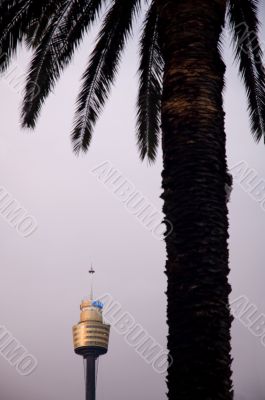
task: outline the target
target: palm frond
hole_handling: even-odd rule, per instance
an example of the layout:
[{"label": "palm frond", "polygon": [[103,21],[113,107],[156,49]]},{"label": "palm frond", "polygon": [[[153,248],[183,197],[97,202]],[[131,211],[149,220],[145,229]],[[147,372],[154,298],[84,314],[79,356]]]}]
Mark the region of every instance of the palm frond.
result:
[{"label": "palm frond", "polygon": [[[63,19],[66,15],[72,2],[71,0],[65,0],[61,5],[53,16],[53,20],[45,36],[40,44],[37,48],[30,66],[30,70],[28,74],[25,93],[22,110],[22,124],[26,127],[34,127],[42,105],[49,92],[49,89],[44,78],[49,70],[53,68],[53,66],[50,62],[50,58],[52,49],[51,46],[52,40]],[[40,87],[44,88],[40,96]]]},{"label": "palm frond", "polygon": [[140,65],[139,69],[140,77],[140,82],[137,106],[137,131],[138,145],[141,159],[148,158],[152,163],[156,157],[160,131],[161,104],[162,84],[163,68],[164,64],[158,38],[158,16],[156,8],[156,1],[153,0],[149,10],[144,24],[144,28],[140,44]]},{"label": "palm frond", "polygon": [[265,72],[262,61],[263,55],[258,37],[259,33],[259,23],[257,15],[257,0],[230,0],[228,3],[228,20],[232,30],[234,44],[235,46],[235,57],[238,62],[240,72],[246,88],[248,100],[248,105],[251,121],[251,127],[254,138],[258,141],[265,135]]},{"label": "palm frond", "polygon": [[61,35],[57,37],[57,41],[59,44],[59,51],[57,55],[59,61],[61,65],[65,62],[70,61],[75,49],[77,48],[81,41],[84,35],[95,21],[100,14],[101,11],[107,0],[80,0],[74,2],[70,13],[61,31]]},{"label": "palm frond", "polygon": [[41,42],[50,29],[51,25],[55,20],[58,10],[62,7],[64,0],[56,0],[58,1],[50,0],[40,0],[34,2],[34,7],[31,12],[30,19],[25,31],[25,35],[26,41],[29,47],[36,48]]},{"label": "palm frond", "polygon": [[77,153],[81,150],[86,151],[90,143],[92,131],[101,110],[104,105],[109,93],[111,85],[116,74],[123,48],[132,29],[132,25],[135,14],[139,11],[141,0],[113,0],[111,8],[106,16],[90,61],[88,66],[83,76],[83,83],[81,91],[78,98],[74,129],[72,135],[74,149]]},{"label": "palm frond", "polygon": [[0,71],[4,71],[8,67],[10,60],[12,56],[15,52],[19,43],[21,42],[23,36],[23,32],[24,28],[27,23],[29,14],[34,0],[20,0],[16,1],[12,0],[5,0],[0,3]]},{"label": "palm frond", "polygon": [[30,127],[34,127],[43,103],[58,79],[62,71],[70,61],[75,50],[86,31],[94,21],[99,12],[101,7],[105,0],[62,0],[61,4],[53,14],[52,19],[49,24],[49,27],[44,34],[39,31],[38,38],[34,37],[34,43],[40,42],[37,48],[29,71],[23,104],[22,113],[22,120],[23,126]]}]

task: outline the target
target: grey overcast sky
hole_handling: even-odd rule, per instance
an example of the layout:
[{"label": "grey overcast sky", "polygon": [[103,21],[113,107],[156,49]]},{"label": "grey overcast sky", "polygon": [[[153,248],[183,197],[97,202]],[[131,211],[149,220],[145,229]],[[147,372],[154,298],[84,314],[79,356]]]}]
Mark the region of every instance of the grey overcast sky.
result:
[{"label": "grey overcast sky", "polygon": [[[164,275],[165,245],[152,235],[90,171],[106,160],[136,187],[157,209],[161,211],[161,152],[155,165],[151,167],[139,161],[135,136],[135,107],[137,88],[137,68],[138,64],[137,35],[129,42],[112,95],[96,128],[91,147],[87,155],[76,158],[73,153],[69,136],[80,78],[86,64],[95,36],[95,30],[86,37],[71,66],[67,69],[44,107],[35,132],[25,132],[20,128],[19,115],[21,97],[11,80],[25,72],[31,55],[22,47],[9,69],[10,75],[5,74],[0,81],[1,119],[0,152],[0,184],[37,220],[38,228],[30,237],[24,238],[1,217],[0,222],[1,252],[0,306],[1,316],[0,323],[39,361],[36,369],[30,376],[22,376],[0,355],[1,387],[1,400],[42,400],[82,400],[84,395],[83,363],[81,359],[73,354],[71,328],[79,320],[79,302],[89,291],[88,270],[92,261],[96,270],[95,289],[97,295],[109,292],[121,304],[123,312],[130,312],[135,319],[162,347],[166,347],[166,299],[164,293],[167,284]],[[265,252],[264,239],[265,211],[236,181],[230,203],[230,233],[232,300],[244,295],[257,309],[257,315],[265,314],[264,291],[265,272],[264,267]],[[136,398],[151,400],[166,399],[165,376],[155,372],[125,341],[123,337],[112,330],[109,354],[100,360],[98,384],[98,399],[132,400]],[[224,57],[227,64],[225,99],[228,159],[230,168],[243,161],[258,174],[256,179],[265,179],[265,144],[256,145],[251,136],[244,89],[237,74],[227,42],[224,47]],[[265,398],[265,347],[240,320],[233,323],[233,363],[236,400],[261,400]],[[261,39],[265,48],[265,18]],[[263,0],[261,15],[265,15],[265,5]]]}]

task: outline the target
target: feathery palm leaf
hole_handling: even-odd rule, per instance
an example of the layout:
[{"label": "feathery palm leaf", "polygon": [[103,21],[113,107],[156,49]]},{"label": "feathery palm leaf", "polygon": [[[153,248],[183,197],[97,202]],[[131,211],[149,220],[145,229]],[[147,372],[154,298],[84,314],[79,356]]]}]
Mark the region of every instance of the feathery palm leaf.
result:
[{"label": "feathery palm leaf", "polygon": [[41,37],[41,30],[39,39],[34,38],[34,44],[38,39],[40,42],[36,50],[34,58],[31,65],[30,72],[28,76],[25,95],[22,112],[23,125],[29,127],[34,127],[42,105],[58,79],[63,69],[70,61],[75,49],[86,31],[94,21],[99,12],[104,0],[69,0],[62,2],[53,15],[50,24],[43,37]]},{"label": "feathery palm leaf", "polygon": [[26,39],[28,46],[33,48],[38,46],[45,35],[48,31],[51,25],[54,21],[54,17],[57,12],[63,4],[64,0],[56,0],[58,1],[50,0],[43,0],[36,6],[35,13],[31,13],[31,18],[29,22],[29,26],[27,28],[25,32],[26,36]]},{"label": "feathery palm leaf", "polygon": [[91,140],[92,130],[109,93],[110,87],[114,79],[120,59],[121,54],[127,39],[131,31],[134,15],[139,11],[141,0],[114,0],[111,8],[106,16],[89,64],[83,76],[83,84],[81,92],[78,98],[78,104],[75,119],[75,125],[72,136],[75,151],[87,150]]},{"label": "feathery palm leaf", "polygon": [[23,32],[27,23],[29,19],[30,13],[34,0],[21,0],[17,1],[11,0],[6,0],[1,3],[0,8],[0,71],[4,71],[8,67],[10,60],[12,56],[15,52],[19,43],[21,42],[23,36]]},{"label": "feathery palm leaf", "polygon": [[160,49],[158,37],[158,18],[155,0],[153,1],[147,14],[140,44],[140,65],[139,69],[140,77],[140,82],[137,106],[138,110],[137,114],[138,144],[141,160],[147,156],[150,161],[154,161],[156,157],[160,130],[160,119],[162,86],[163,64],[163,60]]},{"label": "feathery palm leaf", "polygon": [[[42,104],[45,98],[49,94],[49,89],[44,78],[43,71],[47,71],[54,66],[50,62],[50,57],[52,49],[51,46],[52,40],[58,29],[60,29],[60,24],[67,14],[72,0],[65,0],[59,7],[57,11],[53,14],[52,19],[53,20],[40,44],[37,48],[30,66],[30,70],[28,75],[22,111],[22,120],[23,126],[30,127],[34,127]],[[40,83],[44,90],[41,97],[39,95],[39,101],[36,101],[40,91]]]},{"label": "feathery palm leaf", "polygon": [[248,99],[248,104],[250,113],[252,133],[258,142],[265,133],[265,73],[262,61],[262,50],[259,43],[258,36],[259,23],[257,17],[257,5],[255,0],[230,0],[228,3],[228,20],[232,29],[233,37],[235,45],[235,56],[239,63],[239,69],[246,88]]}]

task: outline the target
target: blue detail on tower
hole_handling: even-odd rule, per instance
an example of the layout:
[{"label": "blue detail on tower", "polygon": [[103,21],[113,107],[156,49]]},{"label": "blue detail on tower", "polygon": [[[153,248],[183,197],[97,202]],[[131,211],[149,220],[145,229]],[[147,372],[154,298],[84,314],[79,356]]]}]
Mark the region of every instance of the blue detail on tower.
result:
[{"label": "blue detail on tower", "polygon": [[97,300],[96,300],[92,302],[92,306],[97,307],[95,308],[103,309],[104,305],[101,301]]}]

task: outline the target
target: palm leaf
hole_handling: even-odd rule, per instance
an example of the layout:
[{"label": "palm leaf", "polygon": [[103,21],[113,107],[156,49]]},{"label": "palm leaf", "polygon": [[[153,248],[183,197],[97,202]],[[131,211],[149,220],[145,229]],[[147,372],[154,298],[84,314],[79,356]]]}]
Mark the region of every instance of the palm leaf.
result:
[{"label": "palm leaf", "polygon": [[107,14],[104,21],[103,26],[99,34],[95,48],[88,66],[83,76],[83,83],[81,91],[78,98],[75,119],[75,125],[72,136],[75,151],[78,152],[81,150],[86,151],[90,143],[92,131],[101,110],[104,105],[109,93],[111,85],[116,74],[123,48],[132,29],[133,17],[139,11],[141,0],[113,0],[111,8]]},{"label": "palm leaf", "polygon": [[146,18],[143,32],[140,44],[140,65],[139,69],[140,77],[140,82],[137,106],[138,110],[137,115],[137,130],[138,144],[141,160],[147,156],[150,161],[154,161],[156,157],[160,131],[161,102],[162,86],[163,64],[163,60],[160,49],[158,38],[158,18],[155,1],[153,1]]},{"label": "palm leaf", "polygon": [[15,52],[19,43],[21,42],[23,35],[23,29],[27,23],[30,11],[32,5],[34,0],[20,0],[16,1],[12,0],[6,0],[1,2],[0,7],[0,70],[3,71],[8,67],[10,60],[12,56]]},{"label": "palm leaf", "polygon": [[25,31],[26,39],[28,46],[33,48],[38,46],[44,38],[48,32],[52,24],[55,20],[58,10],[62,7],[64,0],[56,0],[58,1],[50,0],[42,0],[38,2],[36,1],[34,2],[35,6],[31,13],[28,26],[27,26]]},{"label": "palm leaf", "polygon": [[259,29],[259,24],[257,16],[257,1],[253,0],[230,0],[228,4],[228,19],[232,30],[235,47],[235,57],[239,64],[239,69],[246,88],[248,100],[248,106],[250,114],[252,132],[256,141],[259,141],[265,132],[265,73],[262,61],[263,53],[258,39]]},{"label": "palm leaf", "polygon": [[52,19],[46,32],[38,31],[38,36],[33,38],[33,45],[40,41],[35,53],[28,76],[22,111],[22,120],[23,126],[30,127],[34,127],[43,103],[55,84],[65,66],[69,63],[76,47],[78,45],[84,34],[98,14],[104,0],[70,0],[66,1],[64,0],[53,14]]}]

